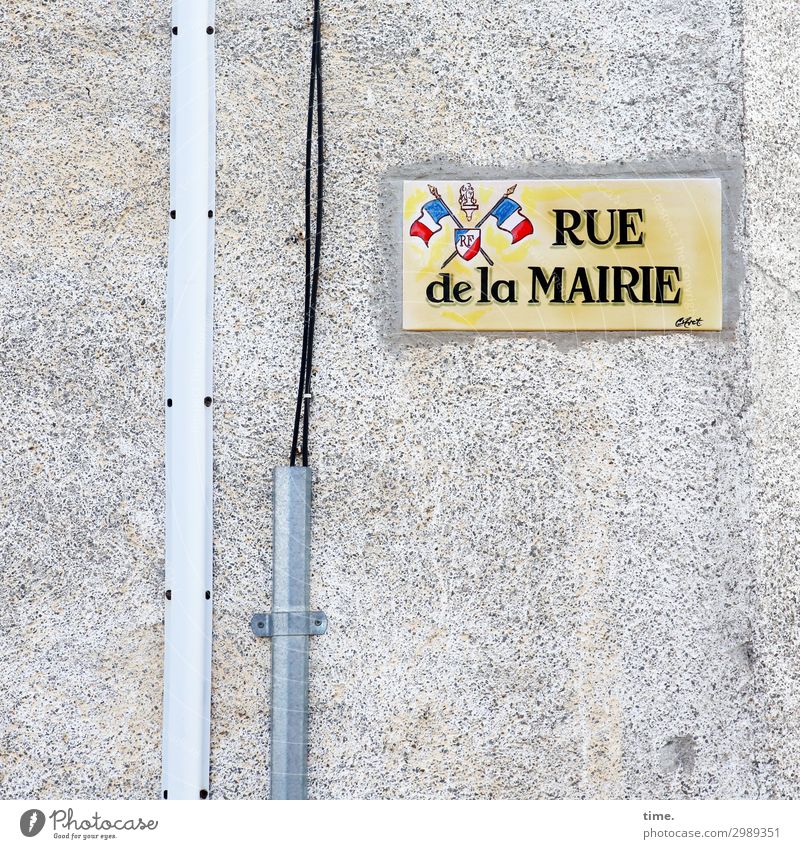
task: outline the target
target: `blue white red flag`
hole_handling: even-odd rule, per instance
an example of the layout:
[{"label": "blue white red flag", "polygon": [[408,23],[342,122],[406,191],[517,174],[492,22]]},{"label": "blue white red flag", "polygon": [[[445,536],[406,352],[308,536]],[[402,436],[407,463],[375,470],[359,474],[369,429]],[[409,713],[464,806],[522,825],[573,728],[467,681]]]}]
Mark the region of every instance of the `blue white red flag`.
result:
[{"label": "blue white red flag", "polygon": [[520,212],[521,207],[518,203],[507,196],[496,206],[490,214],[496,219],[498,228],[512,234],[512,245],[534,232],[532,222]]},{"label": "blue white red flag", "polygon": [[438,222],[449,214],[447,207],[441,199],[437,198],[422,205],[420,217],[413,222],[410,229],[410,236],[417,236],[423,240],[427,246],[431,237],[442,229],[442,225]]}]

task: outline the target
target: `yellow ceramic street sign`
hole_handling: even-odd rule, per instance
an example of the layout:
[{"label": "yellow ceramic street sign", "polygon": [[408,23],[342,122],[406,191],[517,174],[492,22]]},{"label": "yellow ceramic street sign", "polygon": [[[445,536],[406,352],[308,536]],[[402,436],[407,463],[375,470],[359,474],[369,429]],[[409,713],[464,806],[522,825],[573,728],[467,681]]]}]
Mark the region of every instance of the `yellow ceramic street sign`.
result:
[{"label": "yellow ceramic street sign", "polygon": [[716,178],[632,178],[565,180],[443,180],[405,181],[403,185],[403,329],[411,331],[518,331],[721,330],[722,323],[721,182]]}]

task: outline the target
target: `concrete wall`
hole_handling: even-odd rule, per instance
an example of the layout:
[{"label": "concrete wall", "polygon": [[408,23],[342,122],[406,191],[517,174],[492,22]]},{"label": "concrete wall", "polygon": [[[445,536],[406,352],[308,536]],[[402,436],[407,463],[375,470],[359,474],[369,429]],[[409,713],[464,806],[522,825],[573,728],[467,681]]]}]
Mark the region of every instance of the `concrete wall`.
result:
[{"label": "concrete wall", "polygon": [[[618,0],[480,4],[381,1],[370,5],[324,2],[328,182],[313,435],[316,480],[312,601],[331,616],[331,633],[312,642],[310,787],[314,797],[786,797],[800,794],[800,696],[797,556],[800,394],[798,253],[798,8],[788,0],[623,3]],[[164,512],[164,341],[168,191],[169,5],[165,0],[20,2],[0,12],[4,181],[0,197],[0,437],[2,441],[0,795],[7,797],[156,797],[160,790]],[[497,167],[544,162],[600,163],[720,152],[745,158],[746,277],[736,338],[723,343],[694,336],[604,340],[563,351],[546,338],[484,339],[417,349],[387,342],[378,205],[384,173],[433,158]],[[249,614],[268,606],[271,466],[286,462],[301,316],[303,139],[310,19],[305,3],[220,0],[217,11],[218,163],[215,364],[215,594],[211,795],[262,798],[268,789],[268,643],[250,636]]]}]

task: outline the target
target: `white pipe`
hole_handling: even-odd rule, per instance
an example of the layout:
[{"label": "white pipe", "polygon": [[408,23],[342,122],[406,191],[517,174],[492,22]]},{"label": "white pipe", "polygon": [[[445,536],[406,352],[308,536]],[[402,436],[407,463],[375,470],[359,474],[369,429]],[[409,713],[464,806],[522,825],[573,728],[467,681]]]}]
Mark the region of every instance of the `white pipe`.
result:
[{"label": "white pipe", "polygon": [[214,228],[214,0],[174,0],[172,7],[169,260],[168,265],[166,363],[166,584],[163,755],[163,797],[171,800],[207,798],[209,788],[212,551],[212,331]]}]

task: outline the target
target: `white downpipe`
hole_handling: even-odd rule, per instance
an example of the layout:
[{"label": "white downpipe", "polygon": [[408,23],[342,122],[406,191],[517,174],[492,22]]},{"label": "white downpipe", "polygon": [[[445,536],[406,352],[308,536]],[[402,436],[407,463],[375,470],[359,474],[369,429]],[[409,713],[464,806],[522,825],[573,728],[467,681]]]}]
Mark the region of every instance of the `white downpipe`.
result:
[{"label": "white downpipe", "polygon": [[209,786],[212,550],[212,324],[214,257],[214,65],[214,0],[173,0],[170,129],[170,201],[166,360],[166,580],[163,754],[163,796],[171,800],[207,798]]}]

